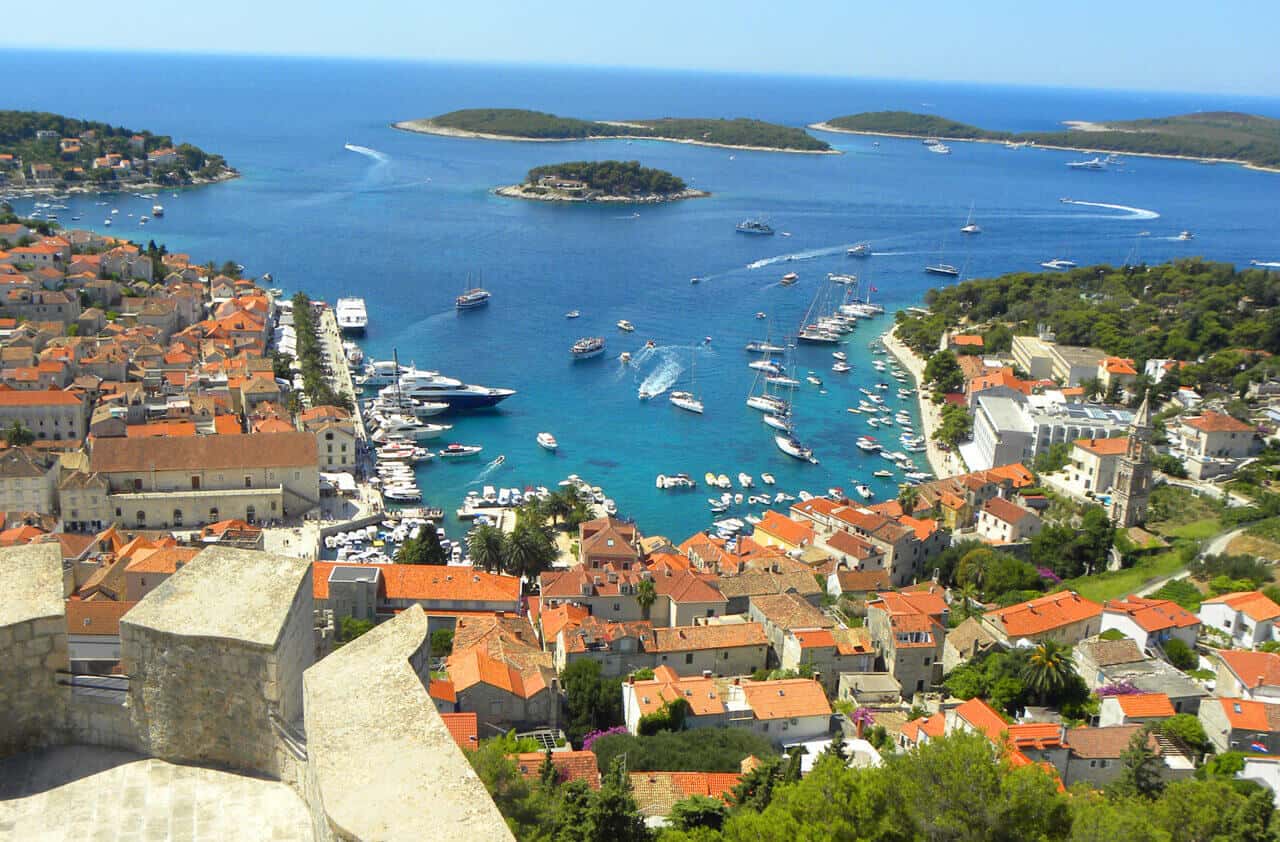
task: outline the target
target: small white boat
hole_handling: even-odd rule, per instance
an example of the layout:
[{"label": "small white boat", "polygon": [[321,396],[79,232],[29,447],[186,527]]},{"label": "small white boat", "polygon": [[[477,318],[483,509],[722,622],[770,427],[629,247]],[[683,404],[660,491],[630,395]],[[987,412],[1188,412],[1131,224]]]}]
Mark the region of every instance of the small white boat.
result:
[{"label": "small white boat", "polygon": [[891,471],[884,469],[880,469],[873,472],[873,476],[880,478],[889,478],[893,475]]},{"label": "small white boat", "polygon": [[716,477],[716,486],[723,489],[727,489],[731,487],[731,483],[728,476],[724,474],[721,474]]},{"label": "small white boat", "polygon": [[1180,241],[1189,241],[1194,239],[1194,235],[1191,231],[1187,230],[1182,230],[1179,234],[1176,239]]},{"label": "small white boat", "polygon": [[794,285],[798,280],[798,274],[794,272],[789,272],[782,276],[779,283],[782,285],[787,286]]},{"label": "small white boat", "polygon": [[[442,458],[463,458],[473,456],[478,454],[483,450],[483,446],[469,446],[456,443],[452,443],[445,448],[439,451],[438,455]],[[499,460],[504,460],[500,455]]]},{"label": "small white boat", "polygon": [[549,432],[540,432],[536,438],[538,445],[548,451],[555,451],[558,447],[558,443],[555,437]]},{"label": "small white boat", "polygon": [[692,392],[684,391],[673,391],[669,397],[669,402],[676,407],[693,413],[702,414],[704,410],[703,403],[694,396]]},{"label": "small white boat", "polygon": [[864,500],[871,499],[874,495],[874,494],[869,487],[864,484],[860,483],[855,486],[856,491]]},{"label": "small white boat", "polygon": [[774,476],[770,473],[761,473],[761,479],[764,484],[769,485],[775,485],[775,480]]},{"label": "small white boat", "polygon": [[690,283],[693,285],[697,285],[701,282],[701,278],[696,276],[695,276],[690,279]]},{"label": "small white boat", "polygon": [[565,319],[575,319],[580,317],[581,313],[577,309],[569,311],[565,314]]},{"label": "small white boat", "polygon": [[844,362],[838,361],[832,365],[832,370],[837,373],[846,373],[851,371],[851,366]]},{"label": "small white boat", "polygon": [[617,321],[616,325],[619,329],[625,332],[633,332],[635,329],[633,324],[625,319]]},{"label": "small white boat", "polygon": [[737,477],[739,485],[743,488],[751,488],[754,484],[753,478],[744,472],[740,472]]},{"label": "small white boat", "polygon": [[846,352],[842,351],[836,351],[832,353],[832,357],[837,360],[843,362],[847,361],[847,356]]},{"label": "small white boat", "polygon": [[763,320],[767,318],[767,314],[763,311],[759,311],[755,313],[755,318],[758,320]]},{"label": "small white boat", "polygon": [[619,355],[619,360],[624,364],[629,364],[632,360],[632,353],[625,351]]},{"label": "small white boat", "polygon": [[870,257],[872,252],[870,243],[866,242],[860,242],[847,249],[846,253],[848,257]]}]

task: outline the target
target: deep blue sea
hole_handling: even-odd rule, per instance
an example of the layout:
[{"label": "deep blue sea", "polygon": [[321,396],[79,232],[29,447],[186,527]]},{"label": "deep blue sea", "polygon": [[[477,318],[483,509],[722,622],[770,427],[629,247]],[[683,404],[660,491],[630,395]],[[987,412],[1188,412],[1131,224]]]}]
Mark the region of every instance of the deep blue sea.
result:
[{"label": "deep blue sea", "polygon": [[[851,446],[865,421],[844,411],[877,379],[867,346],[891,321],[862,322],[847,344],[853,373],[832,374],[830,348],[800,347],[794,363],[823,377],[828,395],[807,383],[796,395],[799,435],[821,459],[819,467],[796,463],[777,451],[758,413],[743,404],[752,382],[743,343],[795,330],[828,271],[858,272],[889,311],[918,302],[935,279],[922,266],[943,258],[973,277],[1028,269],[1053,256],[1087,262],[1159,261],[1193,254],[1226,261],[1280,260],[1280,175],[1137,157],[1108,172],[1077,172],[1063,166],[1079,154],[956,143],[950,156],[932,155],[917,141],[825,135],[845,155],[818,156],[744,152],[652,142],[597,141],[560,144],[471,141],[398,132],[389,123],[465,107],[526,107],[581,117],[748,116],[797,125],[863,110],[922,110],[1001,130],[1053,129],[1062,119],[1105,120],[1230,108],[1280,117],[1278,99],[742,75],[320,60],[5,51],[0,54],[1,108],[46,110],[166,133],[225,155],[244,178],[163,198],[167,216],[135,231],[130,227],[150,202],[120,197],[114,233],[156,239],[201,261],[231,259],[287,289],[331,301],[347,293],[366,297],[372,322],[364,348],[478,383],[520,390],[495,413],[457,417],[451,439],[485,446],[485,461],[429,465],[419,472],[428,501],[450,510],[480,481],[501,486],[549,485],[574,472],[603,487],[645,531],[680,539],[709,523],[705,492],[678,494],[654,490],[656,473],[774,473],[788,492],[868,481],[882,497],[895,494],[893,481],[871,479],[884,462]],[[490,188],[518,181],[531,165],[589,158],[623,158],[670,170],[713,197],[641,209],[552,205],[494,197]],[[696,385],[707,408],[701,418],[635,395],[644,379],[686,381],[696,353]],[[495,298],[485,311],[458,315],[451,304],[470,276],[481,278]],[[567,351],[577,336],[605,335],[608,357],[575,365]],[[742,218],[762,214],[790,237],[745,237],[732,230]],[[653,338],[659,347],[642,366],[623,368],[615,356]],[[87,198],[72,205],[89,228],[106,215]],[[845,258],[847,245],[870,240],[877,254],[865,262]],[[965,239],[958,231],[971,207],[985,233]],[[533,441],[542,429],[557,435],[561,451],[546,454]],[[1119,208],[1062,205],[1060,196]],[[800,273],[796,287],[776,283],[787,270]],[[486,462],[500,453],[507,461],[482,477]],[[625,317],[637,326],[626,336],[613,325]],[[1183,228],[1196,232],[1191,243],[1173,239]],[[897,428],[877,435],[897,447]]]}]

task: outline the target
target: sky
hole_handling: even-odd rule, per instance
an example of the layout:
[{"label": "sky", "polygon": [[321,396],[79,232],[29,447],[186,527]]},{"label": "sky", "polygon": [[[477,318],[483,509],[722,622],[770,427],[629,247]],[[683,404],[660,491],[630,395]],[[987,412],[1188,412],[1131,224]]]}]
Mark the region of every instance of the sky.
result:
[{"label": "sky", "polygon": [[1078,0],[1051,4],[1036,0],[971,0],[945,3],[898,0],[645,0],[624,3],[595,0],[481,0],[445,3],[435,0],[309,0],[221,0],[215,3],[181,3],[133,0],[103,21],[101,0],[60,0],[57,27],[9,26],[0,31],[0,47],[236,53],[701,70],[1280,96],[1280,67],[1275,38],[1280,29],[1280,3],[1275,0],[1221,0],[1209,3],[1186,0]]}]

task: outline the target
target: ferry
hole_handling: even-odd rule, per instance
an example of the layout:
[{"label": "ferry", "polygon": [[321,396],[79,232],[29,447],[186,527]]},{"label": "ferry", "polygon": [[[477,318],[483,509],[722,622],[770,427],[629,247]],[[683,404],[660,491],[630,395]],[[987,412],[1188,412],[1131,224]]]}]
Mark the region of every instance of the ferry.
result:
[{"label": "ferry", "polygon": [[775,232],[773,228],[761,219],[746,219],[739,223],[735,229],[737,233],[753,235],[773,235]]},{"label": "ferry", "polygon": [[491,293],[483,288],[471,288],[455,298],[455,308],[460,311],[479,308],[487,305],[491,297]]},{"label": "ferry", "polygon": [[577,340],[571,348],[571,355],[574,360],[585,360],[600,356],[605,352],[605,340],[601,337],[584,337]]},{"label": "ferry", "polygon": [[336,321],[341,332],[349,334],[363,334],[367,328],[368,322],[366,307],[364,299],[357,297],[338,298],[335,309]]}]

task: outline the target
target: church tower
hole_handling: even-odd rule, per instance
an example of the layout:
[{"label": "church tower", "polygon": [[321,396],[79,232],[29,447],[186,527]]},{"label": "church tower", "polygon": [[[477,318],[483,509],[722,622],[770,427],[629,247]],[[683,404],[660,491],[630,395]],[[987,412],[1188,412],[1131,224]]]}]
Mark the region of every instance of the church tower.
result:
[{"label": "church tower", "polygon": [[1152,481],[1152,469],[1149,457],[1148,447],[1151,435],[1150,414],[1148,400],[1145,396],[1129,429],[1128,445],[1125,453],[1118,461],[1115,483],[1112,492],[1110,519],[1119,527],[1128,527],[1137,525],[1145,521]]}]

